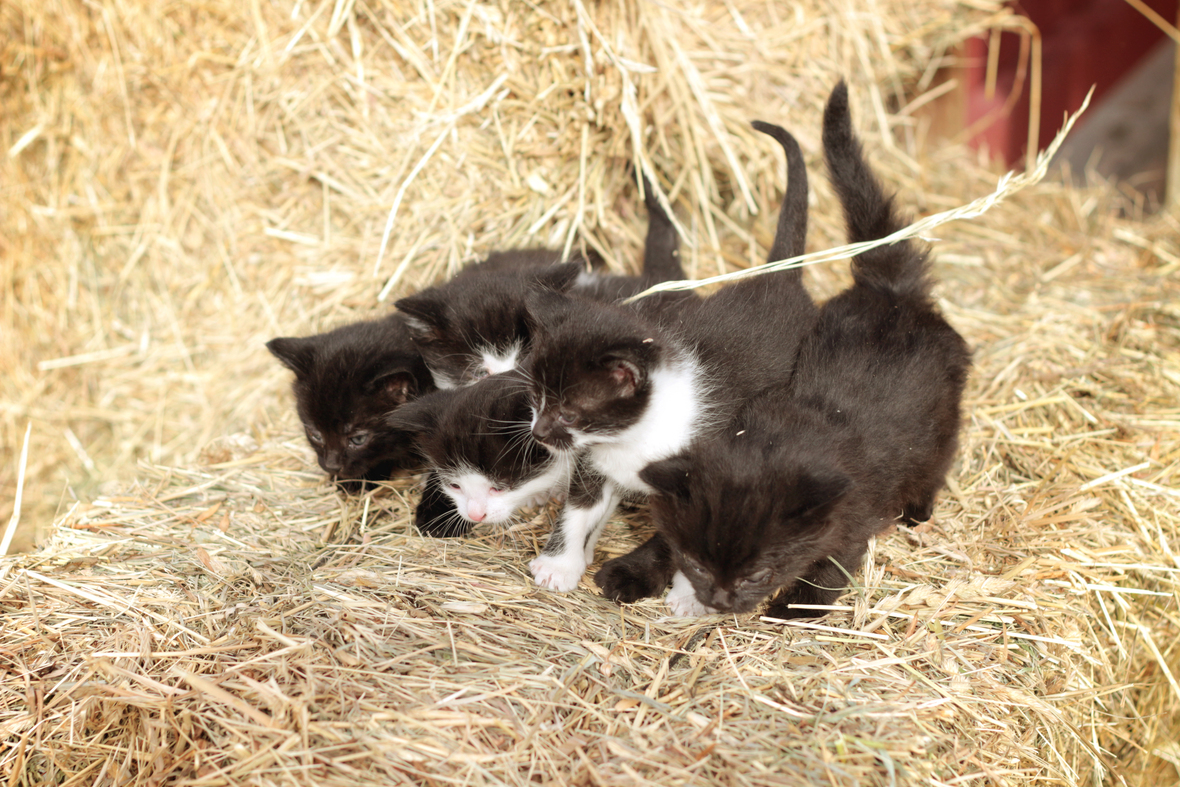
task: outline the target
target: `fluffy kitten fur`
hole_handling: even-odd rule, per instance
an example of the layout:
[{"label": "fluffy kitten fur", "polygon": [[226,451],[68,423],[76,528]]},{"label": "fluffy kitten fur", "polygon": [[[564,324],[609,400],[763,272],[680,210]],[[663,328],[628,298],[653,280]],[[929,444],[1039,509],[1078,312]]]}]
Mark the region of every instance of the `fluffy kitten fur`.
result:
[{"label": "fluffy kitten fur", "polygon": [[[430,393],[396,410],[387,418],[390,427],[415,434],[417,447],[433,468],[426,487],[434,492],[418,510],[416,525],[421,532],[438,536],[463,536],[476,522],[504,523],[520,508],[541,503],[566,490],[570,464],[566,458],[552,455],[529,436],[530,413],[524,380],[517,371],[493,375],[475,385]],[[449,500],[449,504],[438,505],[438,493]]]},{"label": "fluffy kitten fur", "polygon": [[[748,398],[769,385],[789,379],[799,340],[813,322],[816,308],[802,286],[800,270],[790,270],[746,280],[721,290],[707,299],[679,304],[677,310],[645,312],[644,300],[630,308],[584,301],[551,291],[535,291],[528,300],[528,314],[534,337],[533,350],[522,368],[530,382],[534,437],[556,453],[582,452],[562,517],[539,557],[530,564],[537,585],[562,591],[574,588],[591,558],[600,531],[623,495],[647,493],[652,489],[639,473],[648,464],[678,453],[700,434],[727,422]],[[791,257],[802,249],[806,228],[807,178],[795,138],[776,126],[758,123],[755,127],[779,140],[787,155],[789,178],[770,259]]]},{"label": "fluffy kitten fur", "polygon": [[[684,579],[674,583],[668,600],[678,614],[751,611],[777,590],[766,614],[780,618],[822,616],[822,611],[790,608],[791,604],[828,605],[840,595],[865,554],[868,539],[901,517],[907,523],[928,519],[956,450],[961,398],[971,359],[965,342],[943,319],[930,297],[928,254],[906,241],[863,253],[852,261],[853,286],[824,305],[815,326],[802,343],[791,388],[770,389],[750,402],[725,431],[695,443],[690,450],[643,468],[639,476],[655,491],[651,498],[652,514]],[[831,179],[841,199],[852,242],[880,239],[904,226],[866,162],[851,125],[846,86],[840,82],[825,108],[823,138]]]},{"label": "fluffy kitten fur", "polygon": [[[396,313],[382,319],[358,322],[309,337],[280,337],[267,342],[267,349],[296,375],[293,386],[298,414],[322,469],[349,490],[357,486],[356,481],[386,481],[393,472],[418,466],[422,461],[413,448],[411,436],[386,424],[385,416],[400,405],[435,388],[431,375],[410,336],[405,315]],[[487,259],[465,269],[457,276],[477,284],[519,271],[551,266],[559,254],[537,248],[493,253]]]},{"label": "fluffy kitten fur", "polygon": [[412,344],[402,316],[395,314],[382,319],[355,323],[313,336],[275,338],[267,343],[268,350],[296,375],[293,386],[298,415],[323,471],[340,480],[386,480],[396,470],[412,467],[420,462],[408,435],[389,428],[385,420],[386,413],[434,386],[423,360]]}]

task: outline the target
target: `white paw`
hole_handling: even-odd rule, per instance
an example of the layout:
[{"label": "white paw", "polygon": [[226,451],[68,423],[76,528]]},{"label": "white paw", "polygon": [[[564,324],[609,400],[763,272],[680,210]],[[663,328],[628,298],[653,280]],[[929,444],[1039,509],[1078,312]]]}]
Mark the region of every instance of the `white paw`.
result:
[{"label": "white paw", "polygon": [[568,555],[554,556],[541,554],[529,564],[537,586],[561,592],[566,592],[575,589],[588,564]]},{"label": "white paw", "polygon": [[707,606],[700,602],[691,583],[682,573],[677,572],[673,579],[672,586],[667,595],[666,600],[674,615],[681,617],[696,617],[716,613],[715,609]]}]

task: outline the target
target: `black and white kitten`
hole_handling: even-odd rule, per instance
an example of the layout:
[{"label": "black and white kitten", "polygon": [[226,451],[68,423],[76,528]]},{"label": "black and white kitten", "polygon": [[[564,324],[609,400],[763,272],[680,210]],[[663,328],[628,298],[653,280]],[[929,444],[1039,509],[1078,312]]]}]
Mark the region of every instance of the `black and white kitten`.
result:
[{"label": "black and white kitten", "polygon": [[[654,491],[650,499],[654,520],[671,547],[664,547],[680,570],[667,599],[676,613],[749,612],[774,593],[767,614],[776,618],[814,617],[825,613],[789,605],[829,605],[842,593],[849,576],[858,569],[869,539],[900,518],[910,524],[929,518],[954,456],[960,420],[960,400],[970,366],[970,350],[956,331],[944,320],[930,296],[928,253],[905,241],[866,252],[852,261],[853,286],[823,305],[813,329],[802,343],[792,386],[768,390],[750,402],[726,430],[694,443],[687,451],[644,467],[639,476]],[[823,141],[832,181],[843,205],[851,242],[878,240],[904,227],[867,163],[851,125],[846,85],[838,84],[825,107]]]},{"label": "black and white kitten", "polygon": [[409,435],[390,428],[385,419],[387,413],[434,386],[424,362],[410,340],[402,315],[394,314],[381,319],[354,323],[328,332],[306,337],[274,338],[265,346],[281,363],[295,373],[293,387],[298,415],[323,471],[342,481],[387,480],[392,472],[421,464]]},{"label": "black and white kitten", "polygon": [[[747,399],[769,385],[784,384],[791,376],[799,340],[809,329],[817,313],[796,269],[743,280],[703,300],[684,303],[674,315],[654,320],[642,313],[643,300],[633,309],[586,301],[548,290],[532,293],[527,307],[534,338],[533,349],[522,368],[530,382],[534,437],[557,454],[581,452],[562,517],[542,552],[530,565],[537,585],[561,591],[573,589],[593,556],[594,543],[622,496],[649,493],[652,488],[639,474],[646,465],[679,453],[695,439],[728,422]],[[801,252],[806,232],[807,179],[801,153],[793,137],[777,126],[756,122],[755,127],[779,140],[787,155],[788,181],[770,260],[779,260]]]},{"label": "black and white kitten", "polygon": [[[476,385],[435,391],[397,409],[387,417],[389,427],[413,434],[419,450],[433,468],[427,483],[426,505],[420,506],[415,522],[419,530],[432,536],[462,536],[476,523],[500,524],[509,521],[517,510],[545,502],[566,492],[571,462],[568,457],[554,455],[535,442],[530,435],[530,413],[525,380],[516,370],[490,376]],[[439,493],[450,502],[439,506]]]},{"label": "black and white kitten", "polygon": [[[649,221],[645,243],[643,268],[639,276],[610,275],[587,269],[600,267],[603,261],[594,254],[559,263],[555,251],[529,250],[538,264],[491,271],[492,275],[474,277],[459,275],[447,283],[398,300],[395,305],[407,318],[412,337],[424,358],[438,388],[445,389],[469,385],[488,376],[518,367],[529,347],[529,326],[526,316],[526,294],[535,289],[557,290],[597,301],[616,302],[640,292],[655,283],[686,278],[681,267],[676,230],[648,185],[645,198]],[[652,298],[645,308],[667,310],[696,297],[690,293],[671,293]]]},{"label": "black and white kitten", "polygon": [[[389,426],[384,417],[400,405],[435,388],[432,377],[410,335],[404,314],[395,313],[383,318],[353,323],[328,332],[305,337],[280,337],[267,342],[267,349],[296,375],[293,386],[298,414],[322,469],[350,490],[361,481],[385,481],[396,471],[420,466],[421,458],[412,447],[412,436]],[[491,253],[487,259],[468,267],[457,276],[477,283],[496,279],[514,271],[549,268],[559,255],[547,250],[525,249]]]}]

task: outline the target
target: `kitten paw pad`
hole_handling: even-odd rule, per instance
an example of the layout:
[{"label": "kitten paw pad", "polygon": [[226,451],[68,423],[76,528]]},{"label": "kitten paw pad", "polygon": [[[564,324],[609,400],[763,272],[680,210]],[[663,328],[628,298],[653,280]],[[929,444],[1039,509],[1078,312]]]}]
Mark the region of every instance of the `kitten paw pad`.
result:
[{"label": "kitten paw pad", "polygon": [[562,556],[540,555],[530,563],[530,569],[533,573],[535,584],[540,587],[561,592],[567,592],[576,588],[587,564]]},{"label": "kitten paw pad", "polygon": [[699,601],[691,587],[686,591],[674,586],[667,595],[666,600],[674,615],[681,617],[697,617],[717,613],[715,609],[707,606]]}]

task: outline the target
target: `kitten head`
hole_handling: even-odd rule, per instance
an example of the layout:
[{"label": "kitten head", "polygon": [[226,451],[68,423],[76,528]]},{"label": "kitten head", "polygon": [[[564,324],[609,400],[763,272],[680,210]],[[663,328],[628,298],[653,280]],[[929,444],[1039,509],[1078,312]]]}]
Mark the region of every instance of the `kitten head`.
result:
[{"label": "kitten head", "polygon": [[293,387],[298,413],[322,470],[339,479],[387,478],[390,472],[419,463],[408,435],[390,428],[384,419],[388,413],[432,387],[425,365],[410,341],[401,316],[395,315],[380,320],[359,322],[314,336],[276,338],[267,343],[268,350],[296,375]]},{"label": "kitten head", "polygon": [[537,286],[563,290],[571,287],[584,267],[581,260],[541,267],[506,269],[498,256],[488,260],[497,262],[495,267],[463,274],[444,284],[401,299],[394,305],[404,314],[413,341],[423,357],[437,387],[445,389],[465,386],[491,375],[515,368],[528,345],[529,329],[525,313],[525,298],[530,289]]},{"label": "kitten head", "polygon": [[739,425],[712,439],[700,442],[686,452],[649,465],[639,475],[654,491],[649,500],[654,521],[671,543],[679,567],[692,584],[699,602],[722,612],[747,613],[777,589],[790,585],[835,549],[841,536],[840,509],[853,484],[822,440],[810,445],[798,445],[790,432],[760,430],[755,424]]},{"label": "kitten head", "polygon": [[398,409],[387,418],[391,426],[414,434],[419,449],[434,468],[440,490],[452,499],[460,516],[470,522],[504,523],[520,508],[543,503],[553,494],[565,492],[569,463],[543,449],[529,435],[530,414],[524,381],[516,372],[493,375],[475,385],[455,390],[440,390]]},{"label": "kitten head", "polygon": [[528,315],[534,342],[521,370],[529,382],[533,418],[532,433],[535,439],[553,451],[567,451],[601,442],[633,425],[642,417],[651,396],[651,376],[666,352],[664,341],[656,329],[630,310],[542,289],[528,295]]}]

